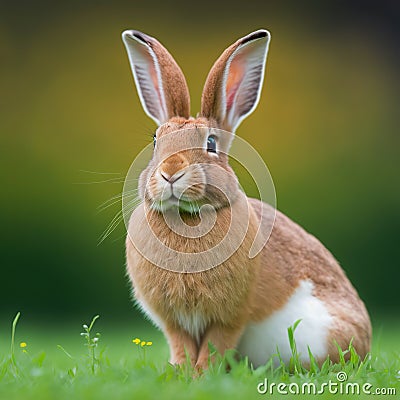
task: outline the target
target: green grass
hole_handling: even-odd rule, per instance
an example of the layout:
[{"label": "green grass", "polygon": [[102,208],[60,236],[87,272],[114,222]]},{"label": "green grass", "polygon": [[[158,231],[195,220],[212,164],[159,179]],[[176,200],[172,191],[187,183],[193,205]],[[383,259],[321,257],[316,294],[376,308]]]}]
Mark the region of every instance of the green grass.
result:
[{"label": "green grass", "polygon": [[[141,325],[127,330],[115,324],[105,325],[101,318],[77,327],[66,326],[26,327],[17,317],[7,334],[1,328],[0,355],[0,400],[23,399],[116,399],[254,399],[277,397],[290,398],[309,398],[309,395],[278,395],[278,387],[274,386],[274,395],[258,393],[257,386],[267,380],[269,387],[274,384],[285,383],[286,387],[280,390],[294,390],[305,383],[315,384],[317,390],[330,381],[338,383],[338,373],[345,372],[348,378],[345,382],[360,383],[360,391],[365,383],[371,384],[371,392],[378,388],[395,388],[398,396],[400,392],[400,357],[398,337],[399,327],[397,323],[390,323],[391,329],[375,327],[377,331],[371,356],[362,361],[350,347],[350,361],[334,365],[328,361],[320,368],[312,361],[309,370],[305,369],[298,360],[292,328],[288,329],[288,339],[293,349],[293,357],[289,366],[282,364],[275,368],[271,361],[264,366],[254,370],[249,367],[246,359],[237,362],[232,351],[223,358],[218,356],[216,363],[200,377],[193,378],[194,372],[188,365],[178,369],[168,364],[168,347],[161,333],[148,326]],[[339,394],[331,394],[327,387],[321,398],[340,398],[352,397]],[[132,343],[135,338],[140,338],[144,345]],[[362,394],[356,398],[370,398],[372,395]],[[227,362],[231,368],[230,373],[225,372]],[[26,347],[20,347],[22,342],[26,342]]]}]

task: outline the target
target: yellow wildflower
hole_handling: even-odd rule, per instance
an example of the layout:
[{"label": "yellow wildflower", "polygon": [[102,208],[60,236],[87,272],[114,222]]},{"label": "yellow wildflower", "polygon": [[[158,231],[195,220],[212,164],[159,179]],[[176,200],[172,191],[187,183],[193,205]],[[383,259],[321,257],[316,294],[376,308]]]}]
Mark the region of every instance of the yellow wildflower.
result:
[{"label": "yellow wildflower", "polygon": [[152,346],[153,342],[149,341],[147,343],[146,341],[146,346]]},{"label": "yellow wildflower", "polygon": [[142,341],[138,338],[136,338],[132,340],[133,343],[138,344]]},{"label": "yellow wildflower", "polygon": [[147,342],[143,341],[140,343],[141,347],[142,347],[146,345],[146,343]]},{"label": "yellow wildflower", "polygon": [[21,348],[26,348],[27,347],[27,343],[25,342],[21,342],[20,345]]}]

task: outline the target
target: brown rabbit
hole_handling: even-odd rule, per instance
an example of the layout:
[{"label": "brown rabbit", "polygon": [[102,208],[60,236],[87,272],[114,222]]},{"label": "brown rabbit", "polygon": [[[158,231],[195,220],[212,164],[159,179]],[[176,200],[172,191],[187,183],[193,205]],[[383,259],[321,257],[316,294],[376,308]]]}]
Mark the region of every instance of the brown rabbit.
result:
[{"label": "brown rabbit", "polygon": [[[362,358],[370,349],[371,327],[368,314],[362,301],[333,256],[318,240],[273,207],[245,195],[239,188],[237,178],[228,163],[228,152],[233,133],[243,119],[255,109],[260,97],[270,36],[267,30],[258,30],[240,39],[226,49],[210,71],[203,91],[200,114],[197,118],[190,117],[190,98],[184,75],[170,54],[156,39],[137,31],[128,30],[123,36],[140,99],[145,111],[159,125],[154,138],[155,147],[152,160],[139,178],[139,191],[142,202],[131,214],[126,242],[127,270],[132,283],[136,301],[153,322],[162,329],[169,343],[172,363],[180,364],[186,361],[185,350],[196,368],[207,368],[209,354],[208,342],[212,342],[220,353],[234,347],[255,366],[265,364],[278,348],[283,361],[288,362],[291,355],[286,328],[301,320],[294,334],[301,360],[308,363],[308,346],[320,363],[329,355],[333,361],[339,360],[334,341],[346,349],[351,341]],[[255,257],[249,257],[250,248],[256,240],[264,245]],[[265,233],[257,234],[261,219],[265,221]],[[207,221],[213,223],[210,229],[203,226]],[[269,237],[268,225],[273,227]]]}]

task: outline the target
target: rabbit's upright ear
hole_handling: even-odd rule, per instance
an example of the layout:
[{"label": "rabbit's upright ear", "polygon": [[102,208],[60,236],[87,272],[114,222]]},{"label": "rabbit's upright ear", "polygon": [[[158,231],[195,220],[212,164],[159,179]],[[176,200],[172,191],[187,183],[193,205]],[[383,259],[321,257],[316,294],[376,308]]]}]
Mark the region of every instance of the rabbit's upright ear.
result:
[{"label": "rabbit's upright ear", "polygon": [[270,36],[269,32],[265,30],[258,30],[242,38],[225,50],[209,72],[203,91],[201,109],[201,115],[207,118],[215,119],[219,124],[223,128],[234,132],[244,118],[250,114],[256,107],[258,103],[261,91]]},{"label": "rabbit's upright ear", "polygon": [[163,124],[172,117],[177,116],[188,118],[190,114],[190,100],[189,93],[185,78],[181,70],[169,52],[155,39],[138,31],[132,30],[123,31],[122,38],[126,48],[138,93],[143,107],[146,113],[159,125]]}]

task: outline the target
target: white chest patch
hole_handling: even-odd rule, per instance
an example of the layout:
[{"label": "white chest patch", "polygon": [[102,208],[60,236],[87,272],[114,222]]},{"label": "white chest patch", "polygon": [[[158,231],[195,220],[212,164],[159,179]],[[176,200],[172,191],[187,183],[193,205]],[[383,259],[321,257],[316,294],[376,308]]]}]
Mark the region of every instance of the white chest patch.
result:
[{"label": "white chest patch", "polygon": [[164,324],[162,320],[152,309],[143,299],[139,299],[141,300],[136,300],[137,303],[141,309],[151,322],[157,327],[162,330],[164,328]]},{"label": "white chest patch", "polygon": [[205,319],[203,315],[199,312],[194,311],[189,314],[177,313],[176,312],[175,317],[179,325],[187,332],[196,339],[197,343],[199,343],[201,337],[205,330],[207,326],[209,321]]},{"label": "white chest patch", "polygon": [[[284,362],[288,363],[292,354],[288,339],[287,328],[293,325],[297,320],[301,319],[300,323],[297,327],[294,334],[298,352],[302,361],[308,361],[309,359],[307,346],[309,346],[314,356],[320,358],[325,358],[327,355],[327,338],[332,321],[332,317],[329,313],[325,305],[321,300],[314,296],[312,292],[314,286],[312,282],[308,280],[303,280],[283,308],[275,312],[262,322],[256,323],[250,323],[246,328],[238,346],[238,349],[241,354],[248,357],[250,362],[256,367],[264,364],[270,359],[272,355],[277,354],[277,346]],[[275,362],[278,363],[277,357]]]},{"label": "white chest patch", "polygon": [[[206,328],[209,322],[200,312],[194,311],[188,314],[184,313],[175,313],[175,319],[179,326],[191,335],[199,344],[200,339]],[[164,323],[160,317],[155,313],[145,300],[141,299],[136,301],[141,309],[153,324],[162,330],[164,330]]]}]

